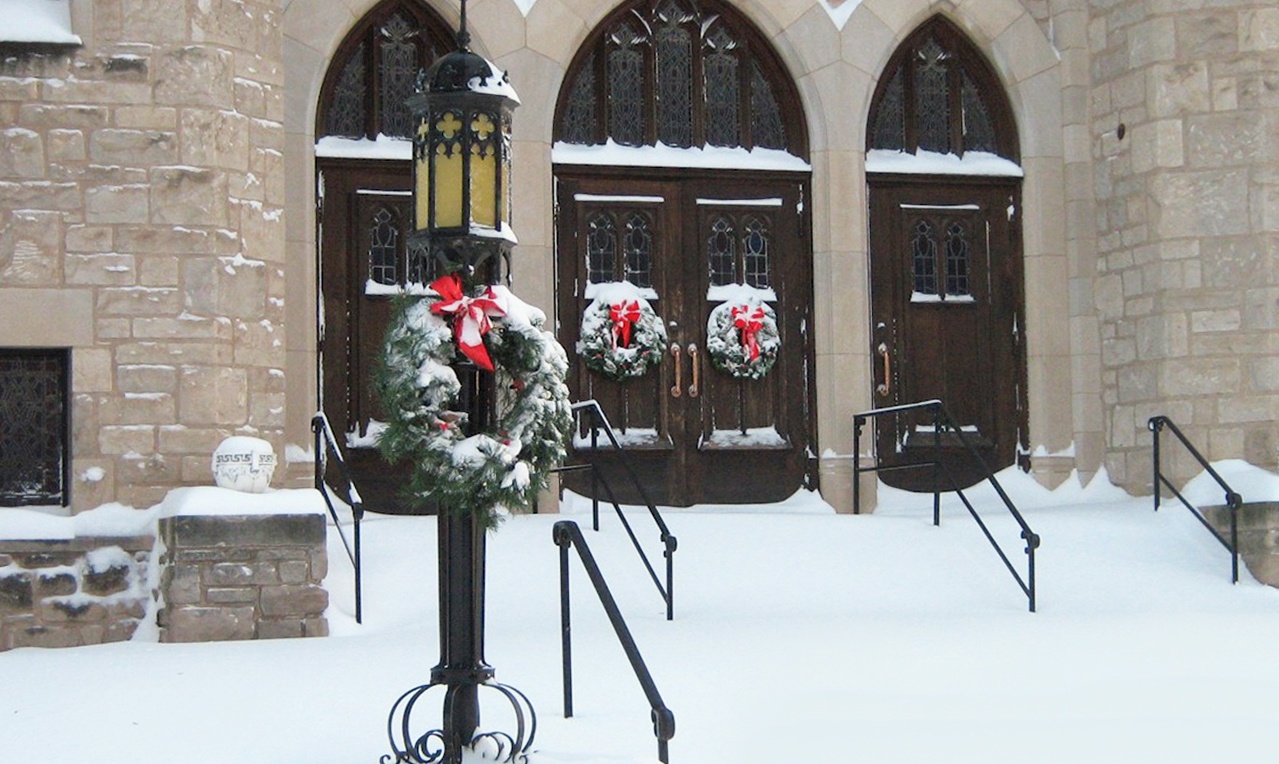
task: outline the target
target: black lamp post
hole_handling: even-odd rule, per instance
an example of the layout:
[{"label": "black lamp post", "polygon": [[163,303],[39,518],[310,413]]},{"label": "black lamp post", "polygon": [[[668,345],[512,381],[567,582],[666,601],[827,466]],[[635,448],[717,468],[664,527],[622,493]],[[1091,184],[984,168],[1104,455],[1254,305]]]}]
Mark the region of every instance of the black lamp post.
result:
[{"label": "black lamp post", "polygon": [[[463,0],[456,50],[443,56],[419,74],[417,92],[408,100],[416,125],[414,144],[414,229],[409,236],[409,250],[460,276],[464,289],[508,280],[510,252],[515,242],[510,226],[510,117],[519,100],[504,74],[482,57],[470,51]],[[384,762],[457,764],[464,749],[486,738],[498,748],[499,756],[510,762],[522,756],[532,743],[536,719],[526,697],[513,688],[493,682],[494,671],[484,659],[484,606],[485,530],[479,512],[457,507],[438,507],[440,662],[431,670],[430,683],[407,691],[393,706],[387,727],[394,754],[382,757]],[[458,407],[467,412],[467,436],[486,430],[495,420],[495,375],[460,357],[452,365],[462,386]],[[494,689],[514,707],[516,731],[476,733],[480,723],[479,689]],[[411,730],[412,709],[422,696],[435,687],[445,688],[442,727],[419,735]]]}]

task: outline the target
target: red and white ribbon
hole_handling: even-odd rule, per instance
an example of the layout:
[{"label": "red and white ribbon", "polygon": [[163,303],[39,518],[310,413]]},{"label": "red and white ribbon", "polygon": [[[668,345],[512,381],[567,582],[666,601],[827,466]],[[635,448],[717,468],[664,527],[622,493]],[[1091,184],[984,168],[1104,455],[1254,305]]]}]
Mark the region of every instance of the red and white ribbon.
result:
[{"label": "red and white ribbon", "polygon": [[504,316],[506,312],[503,300],[488,286],[482,296],[470,297],[463,294],[461,279],[456,273],[436,280],[429,287],[441,296],[441,301],[431,305],[431,311],[438,315],[447,315],[451,317],[455,339],[461,352],[483,369],[493,372],[494,366],[483,341],[483,335],[491,330],[490,317]]},{"label": "red and white ribbon", "polygon": [[757,338],[757,334],[763,327],[763,322],[765,315],[763,308],[759,307],[752,308],[748,305],[737,305],[732,308],[732,315],[735,327],[739,330],[744,354],[752,361],[757,359],[760,354]]}]

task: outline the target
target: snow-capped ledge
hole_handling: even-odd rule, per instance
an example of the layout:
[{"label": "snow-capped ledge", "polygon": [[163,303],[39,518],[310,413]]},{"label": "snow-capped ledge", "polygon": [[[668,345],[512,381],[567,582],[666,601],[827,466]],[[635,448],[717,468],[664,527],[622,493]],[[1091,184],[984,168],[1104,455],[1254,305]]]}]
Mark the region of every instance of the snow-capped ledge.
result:
[{"label": "snow-capped ledge", "polygon": [[991,153],[973,151],[967,152],[962,156],[921,150],[914,154],[893,150],[874,149],[867,152],[865,166],[866,174],[905,174],[960,175],[996,177],[1025,177],[1021,166],[1010,160]]},{"label": "snow-capped ledge", "polygon": [[656,145],[634,147],[621,145],[610,139],[606,144],[585,145],[556,142],[552,149],[552,161],[557,164],[572,165],[640,167],[663,167],[701,169],[733,169],[811,172],[811,165],[801,158],[782,150],[761,148],[719,147],[714,146],[683,148],[668,146],[660,142]]},{"label": "snow-capped ledge", "polygon": [[72,32],[69,0],[5,0],[3,7],[4,22],[0,24],[0,44],[82,45],[82,39]]}]

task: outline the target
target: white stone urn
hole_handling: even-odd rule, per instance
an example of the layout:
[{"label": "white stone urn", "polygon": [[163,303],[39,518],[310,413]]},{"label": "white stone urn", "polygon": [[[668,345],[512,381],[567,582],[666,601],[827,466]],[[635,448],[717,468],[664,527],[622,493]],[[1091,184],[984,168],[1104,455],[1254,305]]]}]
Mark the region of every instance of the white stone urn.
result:
[{"label": "white stone urn", "polygon": [[267,440],[246,436],[233,436],[225,439],[213,453],[212,470],[216,485],[222,488],[251,493],[263,493],[269,487],[277,461],[273,448]]}]

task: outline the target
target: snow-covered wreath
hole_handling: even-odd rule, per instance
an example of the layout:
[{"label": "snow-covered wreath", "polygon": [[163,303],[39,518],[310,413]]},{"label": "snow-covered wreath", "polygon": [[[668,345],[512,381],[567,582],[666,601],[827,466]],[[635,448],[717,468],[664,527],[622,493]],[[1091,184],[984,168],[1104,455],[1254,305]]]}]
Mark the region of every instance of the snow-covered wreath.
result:
[{"label": "snow-covered wreath", "polygon": [[781,344],[775,314],[771,306],[761,301],[730,301],[719,305],[711,311],[707,324],[707,354],[716,368],[736,378],[761,379],[770,371],[776,361]]},{"label": "snow-covered wreath", "polygon": [[[552,334],[544,330],[545,315],[501,286],[484,287],[473,296],[465,294],[459,277],[452,275],[432,283],[433,296],[402,299],[389,326],[378,384],[389,420],[378,445],[387,460],[405,464],[411,472],[407,490],[418,502],[438,502],[443,508],[478,517],[485,526],[496,520],[495,508],[526,509],[546,482],[547,470],[563,459],[572,421],[566,384],[567,356]],[[460,351],[482,369],[497,372],[499,392],[497,424],[491,430],[466,437],[467,413],[456,409],[460,380],[451,365]]]},{"label": "snow-covered wreath", "polygon": [[581,322],[577,353],[587,367],[612,380],[619,381],[641,376],[662,360],[667,349],[667,337],[664,324],[641,294],[640,290],[628,282],[618,282],[600,286],[595,297],[585,310]]}]

